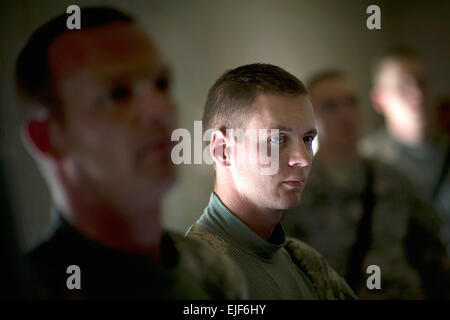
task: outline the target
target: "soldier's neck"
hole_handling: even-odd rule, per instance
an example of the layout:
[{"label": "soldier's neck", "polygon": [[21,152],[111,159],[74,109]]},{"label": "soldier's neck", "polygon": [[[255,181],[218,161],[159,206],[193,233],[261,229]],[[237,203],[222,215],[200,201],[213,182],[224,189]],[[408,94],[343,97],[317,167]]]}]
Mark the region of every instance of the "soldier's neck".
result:
[{"label": "soldier's neck", "polygon": [[155,263],[160,263],[160,249],[163,232],[160,219],[160,202],[156,200],[152,206],[144,206],[134,205],[128,200],[130,207],[126,207],[127,201],[124,201],[124,207],[110,201],[105,201],[100,194],[96,194],[85,189],[86,190],[71,190],[68,192],[67,203],[63,208],[58,208],[64,216],[65,219],[79,232],[84,236],[102,245],[118,251],[148,256]]},{"label": "soldier's neck", "polygon": [[215,192],[219,197],[222,202],[231,212],[235,216],[260,237],[268,242],[273,232],[273,231],[281,219],[282,214],[282,210],[265,210],[252,203],[247,199],[239,195],[239,193],[229,184],[224,185],[216,182]]},{"label": "soldier's neck", "polygon": [[387,120],[386,124],[386,128],[390,135],[396,140],[403,144],[412,148],[420,146],[425,144],[431,141],[435,134],[435,130],[425,120],[421,119],[410,119],[406,121],[404,120],[393,120],[391,121]]}]

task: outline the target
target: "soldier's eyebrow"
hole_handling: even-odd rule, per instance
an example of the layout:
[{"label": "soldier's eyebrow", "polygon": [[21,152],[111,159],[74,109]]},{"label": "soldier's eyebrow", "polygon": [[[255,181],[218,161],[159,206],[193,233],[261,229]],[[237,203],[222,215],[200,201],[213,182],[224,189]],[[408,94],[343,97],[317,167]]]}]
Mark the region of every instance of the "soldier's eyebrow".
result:
[{"label": "soldier's eyebrow", "polygon": [[[293,129],[292,128],[281,125],[277,126],[274,126],[271,128],[268,129],[277,129],[280,131],[282,131],[290,133],[297,131]],[[303,134],[305,135],[317,135],[317,130],[316,128],[312,128],[308,130]]]},{"label": "soldier's eyebrow", "polygon": [[280,131],[290,132],[294,132],[295,130],[289,127],[288,127],[281,125],[275,125],[270,128],[268,128],[272,130],[276,129]]},{"label": "soldier's eyebrow", "polygon": [[306,135],[317,135],[317,130],[318,129],[314,128],[312,129],[311,129],[304,134]]}]

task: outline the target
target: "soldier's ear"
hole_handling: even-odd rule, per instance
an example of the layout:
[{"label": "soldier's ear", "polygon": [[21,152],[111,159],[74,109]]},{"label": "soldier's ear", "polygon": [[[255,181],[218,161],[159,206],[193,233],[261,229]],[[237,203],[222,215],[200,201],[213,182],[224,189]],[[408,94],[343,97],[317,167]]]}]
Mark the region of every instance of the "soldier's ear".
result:
[{"label": "soldier's ear", "polygon": [[48,132],[49,120],[47,119],[41,120],[29,119],[31,120],[26,120],[22,126],[22,136],[25,143],[27,147],[32,149],[33,151],[37,151],[45,155],[51,153],[51,147],[50,140]]},{"label": "soldier's ear", "polygon": [[211,138],[210,149],[211,156],[217,166],[223,166],[227,167],[231,165],[230,158],[230,146],[228,142],[226,137],[225,130],[216,130],[212,132]]},{"label": "soldier's ear", "polygon": [[24,122],[22,126],[22,138],[28,150],[33,154],[39,153],[37,154],[56,159],[54,160],[60,159],[65,152],[65,147],[63,141],[62,142],[63,137],[61,129],[61,124],[58,124],[56,119],[47,116],[45,119],[29,119]]}]

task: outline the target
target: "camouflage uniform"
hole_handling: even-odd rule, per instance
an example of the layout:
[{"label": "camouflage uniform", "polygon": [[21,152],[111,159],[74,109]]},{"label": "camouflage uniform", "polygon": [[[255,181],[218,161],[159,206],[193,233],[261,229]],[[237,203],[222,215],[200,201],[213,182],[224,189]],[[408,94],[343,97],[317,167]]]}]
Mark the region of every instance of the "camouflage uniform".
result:
[{"label": "camouflage uniform", "polygon": [[[218,254],[201,243],[167,231],[162,238],[161,251],[162,265],[155,265],[145,256],[119,252],[100,245],[85,238],[60,218],[58,227],[50,239],[39,246],[28,254],[31,268],[37,287],[38,297],[49,299],[103,299],[107,298],[148,299],[240,299],[247,298],[247,289],[245,279],[240,270],[227,256]],[[68,265],[78,265],[81,270],[81,289],[68,290],[66,283],[69,276],[66,272]]]},{"label": "camouflage uniform", "polygon": [[[440,224],[440,220],[431,208],[417,199],[409,188],[407,181],[394,170],[379,162],[366,160],[360,162],[360,166],[345,167],[341,166],[335,168],[322,165],[318,158],[314,164],[299,206],[286,212],[282,221],[288,235],[301,239],[320,251],[330,263],[348,282],[352,286],[359,298],[389,299],[406,298],[423,298],[425,289],[432,297],[442,297],[444,289],[437,283],[446,279],[439,277],[445,274],[441,267],[444,253],[444,249],[437,236]],[[366,286],[366,268],[370,265],[378,265],[381,270],[381,290],[368,290]],[[365,208],[364,201],[373,201],[370,221],[367,225],[368,231],[358,235]],[[366,186],[366,170],[371,170],[373,178],[371,185],[373,196],[371,200],[362,197]],[[366,240],[367,248],[362,247],[360,254],[360,264],[349,263],[349,259],[354,258],[355,249]]]},{"label": "camouflage uniform", "polygon": [[376,131],[363,139],[360,145],[361,153],[368,157],[380,160],[395,168],[403,174],[411,181],[416,192],[423,200],[432,203],[443,221],[441,232],[441,238],[446,246],[448,254],[450,254],[450,202],[449,143],[448,139],[442,137],[433,144],[427,144],[420,147],[412,148],[401,143],[388,134],[386,130],[383,128]]},{"label": "camouflage uniform", "polygon": [[[306,244],[298,240],[291,238],[287,238],[284,247],[286,249],[295,265],[305,274],[313,286],[319,299],[329,300],[336,299],[357,299],[353,292],[342,278],[331,268],[323,257],[315,250]],[[205,243],[213,249],[222,253],[230,254],[233,258],[233,253],[238,249],[235,244],[223,238],[217,234],[212,232],[200,224],[194,224],[187,233],[188,237],[199,240]]]}]

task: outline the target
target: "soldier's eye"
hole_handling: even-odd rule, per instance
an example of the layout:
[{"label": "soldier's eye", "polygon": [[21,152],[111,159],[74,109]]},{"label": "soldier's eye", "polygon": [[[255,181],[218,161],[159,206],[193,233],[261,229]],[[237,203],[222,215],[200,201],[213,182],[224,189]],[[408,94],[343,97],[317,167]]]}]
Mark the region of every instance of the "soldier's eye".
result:
[{"label": "soldier's eye", "polygon": [[313,140],[314,140],[314,136],[307,136],[303,138],[304,143],[308,145],[312,144]]},{"label": "soldier's eye", "polygon": [[118,102],[125,102],[131,99],[132,95],[132,91],[130,87],[126,85],[120,85],[113,87],[113,88],[110,93],[111,98],[115,101]]},{"label": "soldier's eye", "polygon": [[286,137],[283,135],[274,135],[269,138],[269,142],[270,142],[278,144],[284,143],[286,141]]},{"label": "soldier's eye", "polygon": [[160,92],[164,93],[168,91],[169,89],[170,83],[169,79],[167,75],[160,75],[155,81],[155,88]]},{"label": "soldier's eye", "polygon": [[355,96],[350,96],[346,98],[346,102],[348,106],[352,107],[356,107],[358,104],[358,98]]}]

